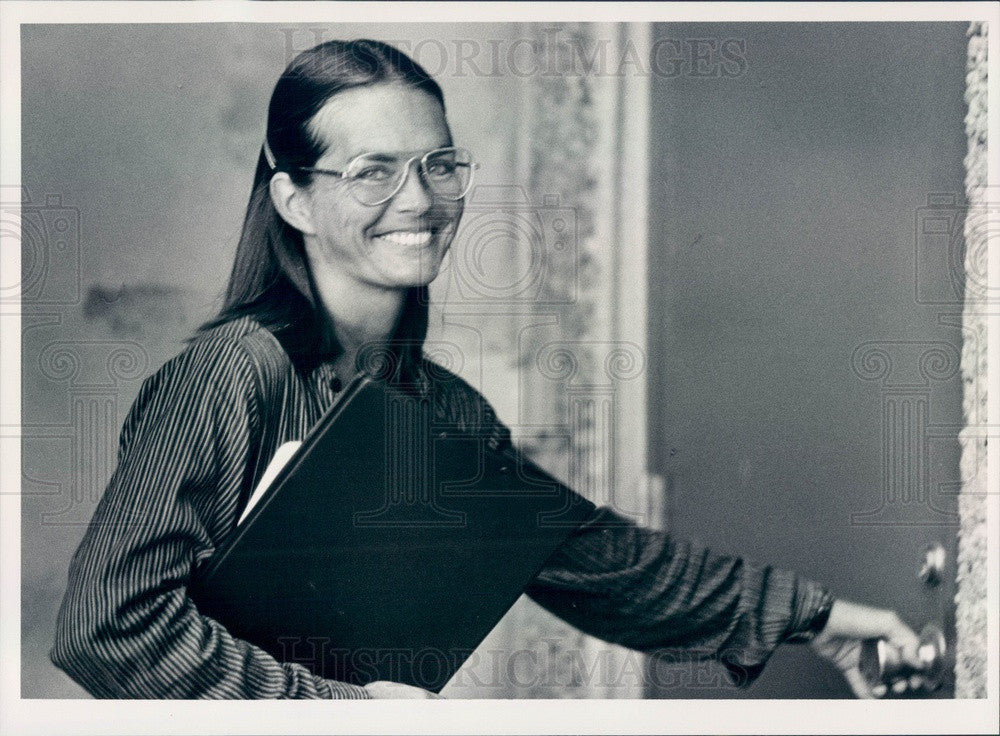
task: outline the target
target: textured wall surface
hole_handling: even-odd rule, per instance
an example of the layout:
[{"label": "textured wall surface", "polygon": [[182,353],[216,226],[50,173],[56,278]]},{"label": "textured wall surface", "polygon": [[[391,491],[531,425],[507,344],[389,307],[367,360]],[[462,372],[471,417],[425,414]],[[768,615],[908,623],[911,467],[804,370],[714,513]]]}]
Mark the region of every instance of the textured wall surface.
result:
[{"label": "textured wall surface", "polygon": [[966,196],[969,207],[965,223],[965,305],[962,324],[966,335],[962,350],[963,410],[966,428],[961,434],[963,483],[959,507],[961,518],[959,537],[956,607],[956,698],[986,698],[987,657],[986,564],[987,557],[986,480],[986,439],[981,430],[987,422],[987,277],[988,238],[992,232],[986,225],[989,215],[985,208],[997,205],[996,194],[987,190],[987,24],[977,23],[970,26],[966,84],[968,152],[966,159]]}]

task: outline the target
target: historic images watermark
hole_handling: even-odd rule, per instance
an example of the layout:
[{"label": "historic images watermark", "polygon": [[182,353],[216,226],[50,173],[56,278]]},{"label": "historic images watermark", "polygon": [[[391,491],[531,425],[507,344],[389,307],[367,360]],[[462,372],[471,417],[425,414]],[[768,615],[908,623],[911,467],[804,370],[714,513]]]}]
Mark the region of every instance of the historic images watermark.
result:
[{"label": "historic images watermark", "polygon": [[[985,267],[987,259],[967,252],[971,249],[986,249],[1000,230],[1000,188],[991,188],[980,202],[967,202],[963,196],[946,192],[928,194],[926,205],[917,208],[915,215],[914,246],[914,296],[917,304],[961,309],[966,295],[993,305],[1000,304],[1000,290],[990,288]],[[982,263],[983,271],[969,270]]]},{"label": "historic images watermark", "polygon": [[113,449],[123,414],[124,402],[134,383],[147,373],[151,365],[145,346],[131,339],[90,339],[78,334],[45,335],[61,325],[71,315],[94,308],[94,289],[85,297],[83,285],[81,224],[84,216],[71,197],[55,191],[39,197],[20,187],[3,187],[0,198],[3,241],[21,249],[21,273],[5,274],[0,298],[3,314],[20,314],[22,326],[22,384],[32,388],[25,400],[21,425],[2,427],[2,438],[20,439],[23,456],[19,491],[23,497],[47,500],[40,517],[41,525],[86,525],[114,466]]},{"label": "historic images watermark", "polygon": [[5,313],[28,307],[56,308],[77,305],[81,299],[81,256],[80,211],[66,202],[60,193],[49,193],[41,198],[33,198],[26,188],[5,186],[0,189],[0,230],[4,241],[12,247],[20,247],[22,258],[20,273],[5,273],[0,287],[0,300]]},{"label": "historic images watermark", "polygon": [[508,648],[487,646],[475,650],[427,647],[417,649],[401,647],[345,649],[326,637],[287,636],[279,639],[277,644],[282,660],[303,665],[323,676],[358,683],[384,679],[412,684],[437,691],[443,687],[500,693],[524,690],[540,691],[573,687],[598,689],[624,687],[655,688],[661,692],[676,689],[729,690],[747,683],[751,675],[749,668],[741,664],[743,652],[728,650],[701,655],[674,650],[657,650],[645,653],[631,651],[620,657],[608,650],[587,651],[565,646],[563,640],[541,638],[531,646]]},{"label": "historic images watermark", "polygon": [[[960,376],[963,354],[979,355],[985,335],[966,327],[962,311],[968,301],[974,311],[995,312],[1000,296],[989,286],[985,270],[976,269],[987,260],[974,250],[986,248],[1000,226],[1000,192],[988,189],[979,201],[969,202],[960,194],[944,192],[928,194],[926,202],[914,212],[913,299],[916,306],[937,311],[936,323],[955,326],[961,333],[960,340],[875,340],[858,345],[851,357],[851,369],[859,379],[873,384],[878,393],[881,478],[879,498],[873,507],[851,514],[851,524],[865,526],[953,526],[958,524],[957,497],[967,477],[940,477],[935,452],[954,444],[960,437],[976,440],[970,444],[972,454],[985,453],[987,439],[1000,437],[1000,428],[988,424],[987,416],[977,416],[975,406],[970,403],[965,425],[945,424],[935,418],[936,388],[962,380],[967,393],[978,395],[985,390],[986,376],[973,372]],[[985,468],[985,458],[974,458],[959,469],[965,473]]]},{"label": "historic images watermark", "polygon": [[[652,39],[649,49],[639,49],[632,39],[584,38],[560,26],[541,26],[536,36],[517,38],[478,39],[470,38],[384,39],[387,43],[414,59],[433,77],[517,78],[583,76],[594,77],[657,76],[665,78],[681,77],[711,79],[737,78],[746,74],[749,67],[746,39],[734,37],[659,37]],[[282,28],[286,64],[302,51],[337,37],[328,27]],[[564,52],[559,54],[545,53],[557,48]]]},{"label": "historic images watermark", "polygon": [[466,202],[458,235],[462,246],[449,249],[438,279],[442,283],[434,300],[435,307],[453,309],[503,308],[535,310],[575,303],[580,289],[581,253],[581,237],[579,217],[575,208],[562,203],[557,195],[547,195],[534,204],[523,187],[481,185],[473,188]]}]

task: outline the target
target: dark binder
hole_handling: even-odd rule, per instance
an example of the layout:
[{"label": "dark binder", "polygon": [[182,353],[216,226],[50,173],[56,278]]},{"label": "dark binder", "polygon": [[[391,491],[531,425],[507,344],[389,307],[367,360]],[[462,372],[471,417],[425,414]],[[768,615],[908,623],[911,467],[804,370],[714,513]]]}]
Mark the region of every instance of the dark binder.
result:
[{"label": "dark binder", "polygon": [[360,375],[320,421],[235,532],[195,576],[190,592],[200,612],[219,621],[235,636],[250,641],[282,661],[300,663],[322,677],[360,684],[387,679],[438,692],[513,604],[552,553],[595,507],[497,439],[463,432],[436,420],[430,403]]}]

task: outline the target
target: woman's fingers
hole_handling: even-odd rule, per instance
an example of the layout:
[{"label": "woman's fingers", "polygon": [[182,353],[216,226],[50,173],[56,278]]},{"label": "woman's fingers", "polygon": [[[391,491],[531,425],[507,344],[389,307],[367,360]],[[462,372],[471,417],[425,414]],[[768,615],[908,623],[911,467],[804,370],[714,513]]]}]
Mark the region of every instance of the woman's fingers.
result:
[{"label": "woman's fingers", "polygon": [[413,686],[390,681],[375,681],[364,686],[373,699],[444,699],[441,695]]},{"label": "woman's fingers", "polygon": [[919,654],[920,640],[916,634],[894,611],[870,607],[841,600],[834,603],[828,623],[823,633],[836,637],[861,640],[883,638],[898,651],[903,662],[914,668],[922,666]]},{"label": "woman's fingers", "polygon": [[865,679],[857,668],[851,668],[843,672],[844,677],[855,696],[861,699],[871,699],[878,697],[869,686]]},{"label": "woman's fingers", "polygon": [[883,637],[898,650],[903,661],[908,665],[914,668],[921,668],[922,662],[919,654],[920,640],[915,633],[904,623],[897,619],[897,623]]},{"label": "woman's fingers", "polygon": [[872,638],[883,638],[895,649],[903,663],[915,669],[919,669],[923,665],[919,653],[921,644],[918,635],[893,611],[881,611],[884,615],[879,618],[880,630]]},{"label": "woman's fingers", "polygon": [[[841,671],[855,696],[861,698],[880,698],[890,693],[901,694],[910,689],[917,690],[925,684],[919,672],[926,665],[921,656],[921,642],[917,634],[894,612],[839,600],[834,603],[826,628],[812,641],[814,649],[822,656],[834,663]],[[861,642],[868,639],[884,639],[889,647],[896,651],[895,657],[910,668],[917,671],[888,683],[868,683],[859,670]]]}]

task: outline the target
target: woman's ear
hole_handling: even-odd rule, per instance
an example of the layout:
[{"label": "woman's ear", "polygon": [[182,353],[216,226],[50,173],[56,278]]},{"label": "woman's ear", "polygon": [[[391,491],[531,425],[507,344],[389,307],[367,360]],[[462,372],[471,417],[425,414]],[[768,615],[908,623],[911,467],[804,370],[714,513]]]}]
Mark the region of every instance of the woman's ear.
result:
[{"label": "woman's ear", "polygon": [[311,200],[308,191],[294,183],[286,172],[277,172],[272,177],[269,183],[269,191],[272,202],[280,215],[287,223],[301,232],[305,235],[312,235],[315,231],[312,215]]}]

